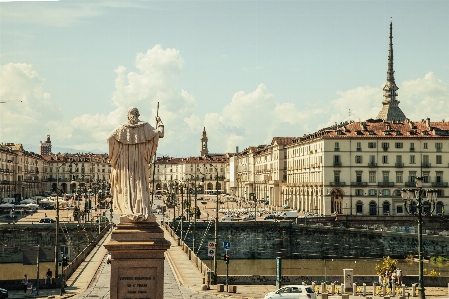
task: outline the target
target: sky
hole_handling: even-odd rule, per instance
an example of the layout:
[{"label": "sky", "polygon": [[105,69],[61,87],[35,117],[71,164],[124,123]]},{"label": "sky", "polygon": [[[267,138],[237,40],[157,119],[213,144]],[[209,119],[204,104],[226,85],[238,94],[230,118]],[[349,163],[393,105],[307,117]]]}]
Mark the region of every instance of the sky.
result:
[{"label": "sky", "polygon": [[0,103],[0,127],[0,141],[37,145],[50,133],[53,146],[83,151],[108,152],[107,137],[120,124],[125,122],[128,108],[134,106],[140,110],[140,120],[155,124],[156,107],[159,102],[159,114],[165,126],[165,137],[159,143],[158,154],[176,157],[199,156],[202,132],[206,128],[209,153],[226,153],[272,142],[272,137],[297,137],[349,119],[357,121],[376,117],[382,106],[382,88],[386,81],[389,35],[389,24],[393,21],[394,68],[400,106],[407,117],[416,122],[428,117],[433,121],[449,120],[449,1],[174,1],[29,1],[7,2],[0,0]]}]

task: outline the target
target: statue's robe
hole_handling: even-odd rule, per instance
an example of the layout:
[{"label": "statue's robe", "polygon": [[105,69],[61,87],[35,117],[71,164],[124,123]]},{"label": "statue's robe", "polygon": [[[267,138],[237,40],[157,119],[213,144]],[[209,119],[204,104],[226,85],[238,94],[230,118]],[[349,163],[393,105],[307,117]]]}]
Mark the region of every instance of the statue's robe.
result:
[{"label": "statue's robe", "polygon": [[161,126],[162,131],[156,130],[146,122],[139,122],[134,125],[127,123],[121,125],[113,131],[107,139],[109,147],[109,157],[112,169],[110,178],[111,184],[111,194],[113,198],[114,210],[119,215],[124,216],[133,221],[145,221],[151,213],[149,183],[149,167],[156,152],[159,138],[163,136],[163,126]]}]

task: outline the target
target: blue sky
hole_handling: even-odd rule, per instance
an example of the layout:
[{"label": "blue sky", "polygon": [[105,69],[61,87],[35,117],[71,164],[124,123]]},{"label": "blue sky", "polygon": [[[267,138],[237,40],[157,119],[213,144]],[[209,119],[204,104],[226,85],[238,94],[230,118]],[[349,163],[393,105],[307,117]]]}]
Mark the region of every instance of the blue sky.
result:
[{"label": "blue sky", "polygon": [[386,79],[390,19],[393,21],[394,65],[400,105],[406,116],[415,121],[428,117],[433,121],[449,119],[449,1],[110,1],[0,2],[0,101],[23,100],[0,104],[0,142],[37,144],[50,133],[53,145],[72,149],[107,151],[106,137],[115,127],[126,120],[126,111],[131,105],[139,108],[142,119],[153,124],[157,102],[161,104],[159,114],[166,126],[166,136],[159,144],[159,153],[179,157],[199,154],[202,129],[206,126],[210,153],[234,152],[237,145],[241,150],[251,145],[268,144],[274,136],[300,136],[348,119],[350,108],[352,120],[375,118],[381,107],[382,87]]}]

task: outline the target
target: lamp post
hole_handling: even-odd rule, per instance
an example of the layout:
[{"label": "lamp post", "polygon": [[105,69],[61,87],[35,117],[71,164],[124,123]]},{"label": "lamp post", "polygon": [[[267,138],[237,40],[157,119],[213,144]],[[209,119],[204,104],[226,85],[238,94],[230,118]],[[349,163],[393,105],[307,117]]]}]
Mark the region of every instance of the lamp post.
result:
[{"label": "lamp post", "polygon": [[[57,279],[59,275],[58,274],[58,260],[59,252],[58,248],[59,244],[58,236],[59,228],[59,169],[66,163],[62,163],[61,165],[57,167],[57,176],[56,195],[56,214],[55,239],[55,278]],[[61,282],[62,284],[62,279]]]},{"label": "lamp post", "polygon": [[[218,232],[218,214],[219,206],[218,191],[217,189],[216,191],[216,204],[215,225],[214,240],[215,244],[217,244]],[[217,273],[217,250],[215,250],[214,257],[214,281],[216,281]],[[218,172],[218,168],[216,167],[212,164],[209,165],[215,169],[217,173],[216,178],[216,190],[218,185],[218,179],[219,177]]]},{"label": "lamp post", "polygon": [[436,202],[438,191],[434,189],[426,190],[422,188],[423,177],[416,177],[416,189],[405,189],[401,190],[401,196],[404,201],[404,207],[408,214],[418,217],[418,248],[419,270],[418,293],[418,299],[425,299],[425,291],[423,277],[423,266],[422,243],[422,223],[423,225],[422,216],[430,216],[435,209]]}]

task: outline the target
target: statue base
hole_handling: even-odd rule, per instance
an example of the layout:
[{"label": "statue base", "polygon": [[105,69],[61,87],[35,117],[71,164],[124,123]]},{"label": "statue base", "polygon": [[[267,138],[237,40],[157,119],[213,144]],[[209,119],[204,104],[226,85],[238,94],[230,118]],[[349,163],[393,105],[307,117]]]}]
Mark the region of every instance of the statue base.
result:
[{"label": "statue base", "polygon": [[103,246],[111,253],[110,299],[123,299],[127,298],[140,299],[163,299],[164,289],[164,253],[171,245],[169,241],[164,238],[164,234],[162,230],[156,222],[150,221],[119,223],[112,233],[110,241]]}]

